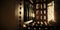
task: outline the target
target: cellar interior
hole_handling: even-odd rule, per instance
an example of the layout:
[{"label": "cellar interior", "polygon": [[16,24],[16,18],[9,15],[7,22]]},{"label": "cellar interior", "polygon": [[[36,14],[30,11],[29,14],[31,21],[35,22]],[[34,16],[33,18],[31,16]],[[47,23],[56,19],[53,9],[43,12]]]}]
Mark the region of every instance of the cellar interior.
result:
[{"label": "cellar interior", "polygon": [[60,28],[60,1],[58,0],[1,0],[0,5],[1,3],[0,7],[1,5],[0,14],[1,17],[0,18],[0,22],[1,26],[0,24],[1,30],[59,30]]}]

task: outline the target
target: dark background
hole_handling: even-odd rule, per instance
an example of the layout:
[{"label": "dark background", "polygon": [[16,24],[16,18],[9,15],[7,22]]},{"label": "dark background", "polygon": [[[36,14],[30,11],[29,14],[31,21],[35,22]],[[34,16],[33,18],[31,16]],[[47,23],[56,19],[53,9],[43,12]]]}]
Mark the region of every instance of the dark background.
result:
[{"label": "dark background", "polygon": [[16,0],[0,0],[0,30],[17,30],[17,21],[19,20],[16,20],[15,15],[15,10]]},{"label": "dark background", "polygon": [[[16,0],[0,0],[0,29],[3,30],[17,30],[17,25],[18,27],[17,22],[19,20],[16,20],[15,15],[15,10],[16,6],[15,8],[16,2]],[[56,26],[60,26],[60,0],[55,0],[55,14],[56,24],[57,22]]]}]

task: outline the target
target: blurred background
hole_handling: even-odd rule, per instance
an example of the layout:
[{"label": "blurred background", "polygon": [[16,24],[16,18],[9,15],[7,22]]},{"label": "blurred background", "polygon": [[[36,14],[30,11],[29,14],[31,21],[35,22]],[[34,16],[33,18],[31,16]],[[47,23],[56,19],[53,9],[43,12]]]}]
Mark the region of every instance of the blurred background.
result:
[{"label": "blurred background", "polygon": [[[41,24],[44,24],[43,26],[44,26],[45,24],[43,23],[42,22],[48,22],[47,24],[48,24],[47,26],[49,27],[49,26],[51,26],[51,23],[56,29],[53,30],[56,30],[60,28],[56,28],[56,27],[59,27],[60,26],[60,0],[47,0],[47,4],[45,6],[42,6],[42,7],[37,5],[37,4],[41,5],[41,3],[39,1],[36,1],[34,0],[32,1],[32,0],[23,0],[23,3],[22,0],[0,0],[0,28],[1,30],[21,30],[23,28],[23,29],[27,29],[27,28],[31,30],[29,27],[30,27],[30,25],[34,25],[34,28],[33,29],[37,29],[35,28],[36,24],[39,24],[40,21],[42,21],[40,24],[40,26]],[[45,18],[46,20],[43,20],[43,19],[42,20],[39,20],[41,16],[39,13],[41,13],[42,12],[41,10],[44,10],[45,7],[47,5],[46,9],[47,8],[45,11],[48,9],[48,12],[45,12],[47,15],[46,15],[46,18]],[[22,2],[22,10],[20,10],[21,8],[20,8],[21,6],[20,2]],[[38,27],[39,25],[36,26],[40,29],[40,27]],[[36,2],[39,2],[39,3],[36,4]],[[44,14],[44,11],[43,12],[42,14]],[[53,21],[51,21],[51,18]],[[34,25],[34,23],[37,23]],[[43,0],[41,2],[43,2]],[[37,8],[36,6],[38,6]],[[40,10],[38,8],[40,8]],[[41,9],[41,8],[43,8],[43,9]],[[22,14],[21,16],[20,14]],[[49,21],[51,21],[50,23]],[[29,24],[28,22],[30,22]],[[52,8],[52,7],[54,7]],[[50,11],[50,10],[52,10]],[[22,11],[20,12],[20,11]],[[43,17],[45,17],[43,16]],[[22,18],[20,19],[20,18]],[[48,21],[48,20],[50,20]],[[54,23],[56,23],[54,24]],[[41,27],[43,27],[41,26]],[[39,3],[40,3],[40,4]],[[43,4],[43,3],[42,4]],[[49,7],[50,6],[50,7]],[[50,8],[51,8],[51,9]],[[41,11],[41,12],[40,12]],[[38,13],[39,12],[39,13]],[[43,21],[42,20],[43,20]],[[38,21],[39,21],[39,22]],[[32,23],[33,23],[33,24]],[[26,25],[27,24],[27,25]],[[25,26],[26,25],[26,26]],[[32,26],[33,27],[33,26]],[[42,29],[43,29],[43,28]]]}]

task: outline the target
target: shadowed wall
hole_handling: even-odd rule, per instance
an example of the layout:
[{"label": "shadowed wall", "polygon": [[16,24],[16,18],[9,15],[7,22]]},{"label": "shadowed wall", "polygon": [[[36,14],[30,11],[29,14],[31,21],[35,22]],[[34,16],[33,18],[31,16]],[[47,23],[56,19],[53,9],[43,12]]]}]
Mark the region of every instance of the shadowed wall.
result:
[{"label": "shadowed wall", "polygon": [[17,21],[15,15],[15,10],[16,0],[0,0],[0,26],[1,28],[0,29],[3,30],[17,30]]}]

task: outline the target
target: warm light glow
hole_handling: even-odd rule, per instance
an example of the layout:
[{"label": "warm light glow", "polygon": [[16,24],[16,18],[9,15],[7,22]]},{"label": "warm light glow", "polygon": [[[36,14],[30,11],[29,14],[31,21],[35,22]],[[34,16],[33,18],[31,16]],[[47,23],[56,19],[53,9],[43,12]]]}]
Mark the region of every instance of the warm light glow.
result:
[{"label": "warm light glow", "polygon": [[40,27],[39,30],[41,29]]},{"label": "warm light glow", "polygon": [[44,8],[46,8],[46,4],[44,4]]},{"label": "warm light glow", "polygon": [[26,27],[25,23],[23,26],[24,27]]},{"label": "warm light glow", "polygon": [[31,3],[34,3],[32,2],[34,1],[30,0]]},{"label": "warm light glow", "polygon": [[42,15],[42,11],[41,9],[41,13]]},{"label": "warm light glow", "polygon": [[44,20],[46,20],[46,16],[44,16]]},{"label": "warm light glow", "polygon": [[44,10],[44,14],[46,14],[46,10]]},{"label": "warm light glow", "polygon": [[37,23],[39,24],[39,20]]},{"label": "warm light glow", "polygon": [[34,23],[32,23],[32,26],[36,24]]},{"label": "warm light glow", "polygon": [[41,22],[41,24],[42,26],[43,22]]},{"label": "warm light glow", "polygon": [[18,12],[18,16],[22,16],[21,15],[19,12],[21,12],[22,8],[22,6],[20,10],[20,5],[18,5]]},{"label": "warm light glow", "polygon": [[[24,15],[24,6],[23,5],[25,4],[20,5],[19,3],[17,7],[18,9],[17,10],[18,20],[20,20],[19,16],[21,16],[21,19],[23,23]],[[21,3],[23,3],[22,1]],[[21,15],[20,13],[21,11]]]},{"label": "warm light glow", "polygon": [[48,22],[52,21],[55,22],[54,15],[54,1],[52,1],[52,2],[48,4]]},{"label": "warm light glow", "polygon": [[41,15],[41,19],[42,21],[42,17]]},{"label": "warm light glow", "polygon": [[33,21],[32,26],[34,26],[36,22],[34,22]]},{"label": "warm light glow", "polygon": [[35,14],[34,13],[30,13],[30,17],[35,17]]},{"label": "warm light glow", "polygon": [[44,21],[45,25],[47,25],[47,22]]},{"label": "warm light glow", "polygon": [[32,14],[34,18],[35,16],[34,12],[33,14]]},{"label": "warm light glow", "polygon": [[32,20],[26,22],[23,24],[28,24],[34,21]]},{"label": "warm light glow", "polygon": [[[33,10],[29,10],[29,17],[33,17],[34,19],[35,15]],[[27,13],[28,13],[28,12],[27,11]]]},{"label": "warm light glow", "polygon": [[36,9],[40,8],[39,7],[39,4],[36,4]]}]

